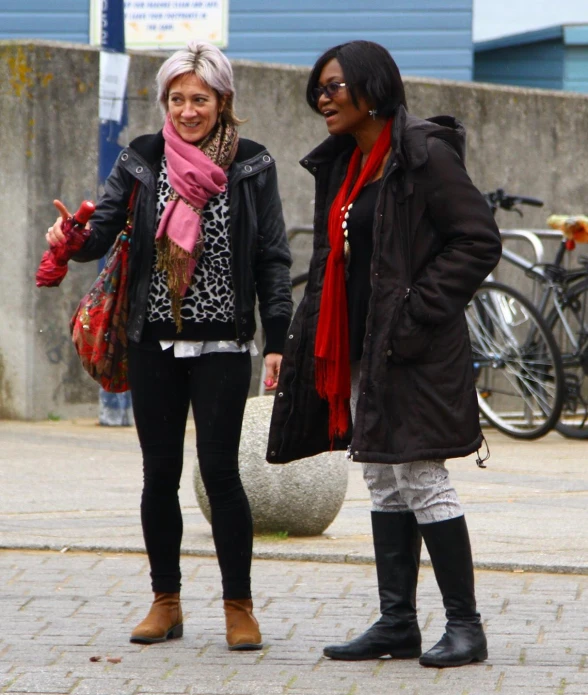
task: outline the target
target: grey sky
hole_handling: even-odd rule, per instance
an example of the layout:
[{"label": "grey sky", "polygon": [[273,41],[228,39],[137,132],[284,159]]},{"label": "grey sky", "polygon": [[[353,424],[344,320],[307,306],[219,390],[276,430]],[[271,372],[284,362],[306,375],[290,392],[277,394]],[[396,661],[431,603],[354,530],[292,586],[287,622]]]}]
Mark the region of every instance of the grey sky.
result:
[{"label": "grey sky", "polygon": [[588,23],[588,0],[473,0],[474,15],[473,26],[474,41],[481,41],[501,36],[533,30],[555,25],[570,23]]}]

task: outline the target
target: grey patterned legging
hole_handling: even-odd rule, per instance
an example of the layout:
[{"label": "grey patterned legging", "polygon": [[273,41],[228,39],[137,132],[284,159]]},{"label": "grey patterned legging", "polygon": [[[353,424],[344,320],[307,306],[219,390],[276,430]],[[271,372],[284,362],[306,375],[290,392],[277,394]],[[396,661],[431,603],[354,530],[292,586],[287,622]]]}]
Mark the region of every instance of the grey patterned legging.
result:
[{"label": "grey patterned legging", "polygon": [[[413,512],[419,524],[433,523],[463,516],[463,511],[454,488],[451,484],[444,460],[429,460],[400,464],[363,463],[363,475],[371,496],[373,510],[381,512]],[[354,420],[359,390],[359,362],[351,364],[351,411]]]}]

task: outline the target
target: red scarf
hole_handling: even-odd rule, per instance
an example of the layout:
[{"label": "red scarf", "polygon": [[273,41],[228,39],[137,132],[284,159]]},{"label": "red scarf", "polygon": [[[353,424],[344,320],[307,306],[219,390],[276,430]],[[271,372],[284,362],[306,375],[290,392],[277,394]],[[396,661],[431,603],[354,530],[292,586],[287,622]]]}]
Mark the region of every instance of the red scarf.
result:
[{"label": "red scarf", "polygon": [[348,417],[351,386],[348,315],[345,276],[344,243],[344,224],[348,217],[348,210],[365,184],[371,180],[378,170],[391,145],[391,134],[392,118],[386,123],[352,189],[351,183],[359,166],[362,153],[358,146],[354,151],[348,166],[346,177],[331,206],[328,221],[328,235],[331,249],[327,260],[315,344],[315,384],[319,396],[327,400],[329,407],[329,435],[332,444],[335,436],[342,437],[348,429]]}]

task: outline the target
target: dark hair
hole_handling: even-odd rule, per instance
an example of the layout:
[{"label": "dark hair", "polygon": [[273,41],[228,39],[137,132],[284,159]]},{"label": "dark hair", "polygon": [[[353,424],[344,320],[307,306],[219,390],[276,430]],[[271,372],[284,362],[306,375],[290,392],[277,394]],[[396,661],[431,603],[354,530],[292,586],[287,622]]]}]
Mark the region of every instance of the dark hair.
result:
[{"label": "dark hair", "polygon": [[310,73],[306,91],[306,101],[314,111],[320,112],[313,91],[318,85],[321,73],[326,64],[333,59],[337,60],[341,66],[350,96],[354,104],[358,107],[358,97],[362,97],[377,110],[379,116],[387,118],[395,113],[399,105],[407,106],[403,82],[397,65],[387,49],[381,45],[371,41],[357,40],[332,47],[323,54],[316,62]]}]

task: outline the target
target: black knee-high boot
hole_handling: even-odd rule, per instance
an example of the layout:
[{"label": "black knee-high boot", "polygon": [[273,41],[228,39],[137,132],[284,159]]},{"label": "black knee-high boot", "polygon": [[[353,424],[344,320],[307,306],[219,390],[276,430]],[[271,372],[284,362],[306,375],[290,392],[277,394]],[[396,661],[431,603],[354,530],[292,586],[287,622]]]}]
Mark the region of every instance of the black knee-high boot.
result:
[{"label": "black knee-high boot", "polygon": [[481,622],[480,615],[476,610],[473,563],[468,531],[465,518],[461,517],[440,522],[420,525],[420,530],[430,555],[436,579],[443,598],[447,621],[445,634],[437,644],[420,658],[420,665],[438,667],[460,666],[487,659],[487,643]]},{"label": "black knee-high boot", "polygon": [[417,658],[421,653],[421,637],[416,614],[416,590],[420,560],[421,536],[413,513],[372,512],[372,523],[381,615],[380,619],[359,637],[340,645],[330,645],[324,648],[324,655],[337,660],[366,660],[388,655],[397,658]]}]

